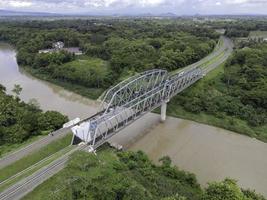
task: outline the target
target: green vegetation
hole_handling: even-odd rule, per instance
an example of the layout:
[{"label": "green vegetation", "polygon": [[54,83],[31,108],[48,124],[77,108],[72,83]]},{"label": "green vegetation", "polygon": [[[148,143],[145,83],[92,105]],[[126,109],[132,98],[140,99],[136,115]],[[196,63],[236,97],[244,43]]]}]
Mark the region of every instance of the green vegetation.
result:
[{"label": "green vegetation", "polygon": [[235,38],[236,37],[247,37],[249,36],[251,31],[267,31],[267,22],[266,18],[256,17],[258,18],[244,18],[240,17],[242,18],[235,18],[228,20],[224,20],[212,21],[214,20],[208,21],[206,21],[201,25],[206,26],[211,26],[218,29],[224,29],[226,30],[225,34],[226,36]]},{"label": "green vegetation", "polygon": [[254,191],[246,190],[241,189],[237,186],[236,181],[229,179],[225,179],[224,181],[217,183],[219,182],[216,182],[209,184],[208,188],[206,188],[202,197],[203,200],[263,200],[266,199],[262,196],[255,193]]},{"label": "green vegetation", "polygon": [[254,137],[267,142],[267,109],[266,105],[267,77],[266,71],[267,63],[267,44],[258,44],[253,47],[237,50],[234,54],[232,58],[228,60],[224,67],[222,66],[211,73],[206,77],[193,86],[171,100],[168,109],[168,113],[169,115],[193,120],[221,127]]},{"label": "green vegetation", "polygon": [[249,35],[250,38],[267,38],[267,31],[251,31]]},{"label": "green vegetation", "polygon": [[[69,134],[68,135],[58,140],[53,142],[42,148],[36,152],[34,152],[7,166],[1,169],[0,170],[0,182],[1,182],[22,171],[44,159],[58,152],[66,147],[70,145],[72,136],[73,135]],[[46,164],[47,164],[59,156],[63,154],[59,153],[42,163],[36,166],[36,168],[34,168],[29,172],[35,171]]]},{"label": "green vegetation", "polygon": [[[103,60],[98,58],[94,58],[86,56],[79,56],[76,60],[60,65],[51,65],[45,70],[40,71],[39,69],[31,68],[27,67],[24,69],[37,77],[54,83],[89,98],[96,99],[104,92],[103,86],[107,81],[111,75],[110,67],[107,62]],[[108,87],[106,84],[104,87]]]},{"label": "green vegetation", "polygon": [[55,68],[53,71],[53,77],[57,79],[61,79],[81,85],[97,87],[98,88],[105,83],[108,78],[109,74],[109,69],[106,62],[100,59],[96,58],[91,58],[83,57],[83,59],[78,59]]},{"label": "green vegetation", "polygon": [[56,111],[50,111],[42,112],[33,102],[28,104],[21,101],[18,96],[22,89],[19,85],[16,85],[13,90],[16,96],[8,95],[5,92],[5,88],[0,85],[0,155],[1,155],[10,151],[15,147],[19,146],[32,137],[35,137],[39,135],[43,135],[49,132],[59,128],[69,119]]},{"label": "green vegetation", "polygon": [[38,170],[46,166],[62,156],[72,150],[73,146],[70,145],[66,147],[45,158],[44,159],[25,169],[12,176],[7,179],[6,178],[3,183],[2,181],[0,187],[0,192],[4,190],[10,186],[25,178],[29,176]]},{"label": "green vegetation", "polygon": [[170,158],[165,156],[161,160],[161,165],[157,166],[153,164],[143,152],[119,152],[109,149],[102,149],[96,156],[85,152],[77,152],[73,154],[66,168],[39,186],[32,192],[25,197],[24,200],[33,199],[37,200],[56,199],[64,200],[73,199],[120,200],[187,200],[218,200],[222,199],[227,200],[264,200],[264,198],[252,191],[246,190],[241,190],[237,185],[235,181],[227,179],[219,183],[212,183],[203,191],[198,184],[194,175],[180,170],[176,167],[172,167]]},{"label": "green vegetation", "polygon": [[1,146],[1,153],[0,158],[6,156],[6,155],[17,151],[22,148],[23,148],[32,143],[35,141],[36,141],[44,137],[46,135],[39,135],[37,136],[33,136],[26,140],[21,143],[17,143],[5,145]]},{"label": "green vegetation", "polygon": [[[91,98],[97,98],[104,90],[125,78],[138,72],[155,68],[161,68],[171,70],[175,70],[193,63],[210,53],[214,48],[219,36],[213,29],[197,26],[193,26],[189,23],[184,23],[184,21],[131,19],[133,20],[98,19],[100,20],[59,20],[47,22],[48,21],[6,21],[0,24],[0,39],[8,42],[14,45],[17,50],[17,58],[19,65],[26,66],[27,70],[38,77],[52,82]],[[82,58],[73,55],[64,51],[60,51],[51,53],[37,53],[41,49],[51,48],[53,43],[57,41],[63,41],[66,47],[78,46],[88,57]]]}]

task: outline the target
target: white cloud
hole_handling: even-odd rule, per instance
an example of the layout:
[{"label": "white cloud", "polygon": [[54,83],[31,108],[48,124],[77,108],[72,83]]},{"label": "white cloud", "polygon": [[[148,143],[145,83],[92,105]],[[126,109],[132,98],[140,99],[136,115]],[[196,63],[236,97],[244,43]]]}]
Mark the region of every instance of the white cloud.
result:
[{"label": "white cloud", "polygon": [[32,11],[67,12],[73,12],[77,13],[88,12],[99,12],[103,13],[107,12],[120,13],[120,12],[127,13],[158,12],[156,13],[173,12],[179,14],[189,14],[202,13],[206,14],[213,13],[227,14],[244,13],[266,13],[267,0],[0,0],[0,9],[11,9]]},{"label": "white cloud", "polygon": [[3,8],[7,7],[20,8],[30,7],[34,4],[33,3],[29,1],[15,0],[1,0],[0,3],[0,7]]},{"label": "white cloud", "polygon": [[226,2],[225,0],[226,4],[243,4],[248,2],[248,0],[226,0]]},{"label": "white cloud", "polygon": [[[113,6],[115,5],[120,7],[135,6],[146,7],[157,6],[161,5],[168,4],[173,1],[169,0],[80,0],[80,4],[84,4],[85,6],[100,7],[108,7]],[[176,1],[179,2],[183,2],[180,0]]]},{"label": "white cloud", "polygon": [[267,0],[225,0],[225,3],[228,4],[243,4],[256,5],[260,5],[267,4]]},{"label": "white cloud", "polygon": [[23,1],[15,1],[13,0],[8,3],[13,7],[18,7],[16,8],[23,7],[28,7],[32,6],[32,3],[31,2]]}]

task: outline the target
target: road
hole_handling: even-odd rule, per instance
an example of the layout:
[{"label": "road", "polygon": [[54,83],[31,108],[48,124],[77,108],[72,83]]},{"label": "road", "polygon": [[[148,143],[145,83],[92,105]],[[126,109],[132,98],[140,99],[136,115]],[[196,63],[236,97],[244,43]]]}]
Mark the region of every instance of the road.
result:
[{"label": "road", "polygon": [[76,151],[79,150],[86,148],[86,146],[77,146],[76,148],[70,151],[66,154],[48,165],[42,168],[36,172],[24,179],[15,184],[4,191],[4,192],[0,193],[0,200],[17,200],[21,198],[31,191],[46,180],[51,177],[62,169],[63,169],[70,155]]},{"label": "road", "polygon": [[39,140],[34,142],[27,146],[18,150],[18,151],[13,152],[10,154],[0,159],[0,169],[5,167],[11,164],[29,154],[36,151],[54,141],[65,136],[66,134],[70,132],[70,129],[66,128],[63,129],[63,128],[53,132],[53,136],[46,136],[43,138]]},{"label": "road", "polygon": [[[55,174],[62,169],[63,169],[69,157],[69,155],[78,150],[81,150],[87,148],[84,146],[78,146],[63,156],[54,161],[50,164],[42,168],[36,172],[20,181],[7,189],[4,192],[0,193],[0,200],[5,200],[3,199],[10,200],[14,200],[19,199],[29,192],[30,192],[36,187],[43,182]],[[54,131],[54,136],[48,136],[31,144],[30,145],[11,154],[5,157],[0,160],[0,168],[8,165],[31,153],[32,152],[37,150],[55,140],[67,134],[71,130],[68,128],[66,129],[61,129],[55,132]],[[187,69],[185,70],[194,68],[203,65],[203,69],[208,72],[218,66],[228,58],[232,51],[232,44],[230,40],[222,36],[223,44],[218,49],[200,61],[185,68]],[[222,56],[210,63],[206,65],[204,64],[213,59],[221,54]]]},{"label": "road", "polygon": [[[206,72],[208,72],[212,69],[216,68],[217,67],[227,59],[230,55],[232,53],[234,44],[233,43],[230,39],[224,36],[221,36],[220,40],[221,40],[222,45],[219,46],[215,48],[217,50],[215,50],[210,54],[204,58],[199,61],[188,66],[184,68],[176,70],[173,72],[171,72],[171,74],[176,73],[180,71],[191,70],[194,68],[202,66],[203,69],[209,66],[210,68],[210,70]],[[214,61],[216,62],[205,64],[211,60],[216,58],[216,57],[220,57],[218,60]],[[223,57],[221,57],[219,56],[223,55]],[[211,66],[212,64],[212,68]]]},{"label": "road", "polygon": [[224,37],[221,38],[224,40],[223,50],[218,51],[216,60],[214,62],[210,63],[205,66],[205,64],[204,63],[202,68],[203,68],[205,73],[207,74],[208,73],[212,70],[219,66],[226,61],[228,57],[232,54],[234,45],[232,41],[228,38]]}]

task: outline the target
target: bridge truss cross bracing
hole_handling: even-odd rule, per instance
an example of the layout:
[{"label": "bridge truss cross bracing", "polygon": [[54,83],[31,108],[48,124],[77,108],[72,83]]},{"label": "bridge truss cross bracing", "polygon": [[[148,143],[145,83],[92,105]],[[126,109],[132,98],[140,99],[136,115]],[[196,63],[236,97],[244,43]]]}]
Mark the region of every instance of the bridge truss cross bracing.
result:
[{"label": "bridge truss cross bracing", "polygon": [[100,108],[100,112],[90,118],[83,121],[78,125],[72,128],[74,135],[86,143],[90,145],[95,149],[104,143],[112,136],[142,116],[170,100],[174,96],[200,79],[203,75],[203,71],[199,68],[195,68],[172,75],[168,75],[167,71],[158,69],[150,70],[129,78],[108,90],[104,97]]}]

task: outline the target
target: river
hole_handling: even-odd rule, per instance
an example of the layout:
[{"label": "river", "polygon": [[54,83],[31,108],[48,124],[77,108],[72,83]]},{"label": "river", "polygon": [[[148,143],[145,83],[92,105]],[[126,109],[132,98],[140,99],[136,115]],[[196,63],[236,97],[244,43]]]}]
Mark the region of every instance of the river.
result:
[{"label": "river", "polygon": [[15,84],[19,84],[23,89],[20,95],[21,99],[27,102],[32,99],[36,99],[40,105],[43,110],[55,110],[59,111],[68,116],[72,119],[78,116],[84,118],[89,115],[94,114],[97,110],[97,104],[96,102],[83,97],[72,92],[67,91],[60,87],[45,81],[42,81],[33,77],[18,67],[16,60],[16,53],[12,47],[4,43],[0,43],[0,83],[6,87],[9,94],[12,90]]},{"label": "river", "polygon": [[[131,150],[144,150],[153,161],[157,162],[160,157],[168,155],[172,158],[174,164],[185,170],[195,173],[199,182],[204,186],[211,181],[222,180],[227,177],[231,177],[237,180],[241,187],[255,189],[259,192],[267,196],[267,144],[260,141],[225,130],[185,120],[168,117],[165,123],[159,123],[159,115],[151,113],[149,113],[116,135],[110,141],[118,143]],[[36,99],[39,103],[41,108],[45,110],[56,110],[66,115],[71,119],[77,117],[84,118],[93,114],[97,111],[98,103],[71,92],[65,90],[61,87],[55,85],[35,78],[25,72],[18,67],[16,60],[16,53],[13,48],[6,44],[0,43],[0,83],[6,87],[9,94],[12,90],[15,84],[20,84],[23,89],[20,98],[27,102],[31,99]]]}]

